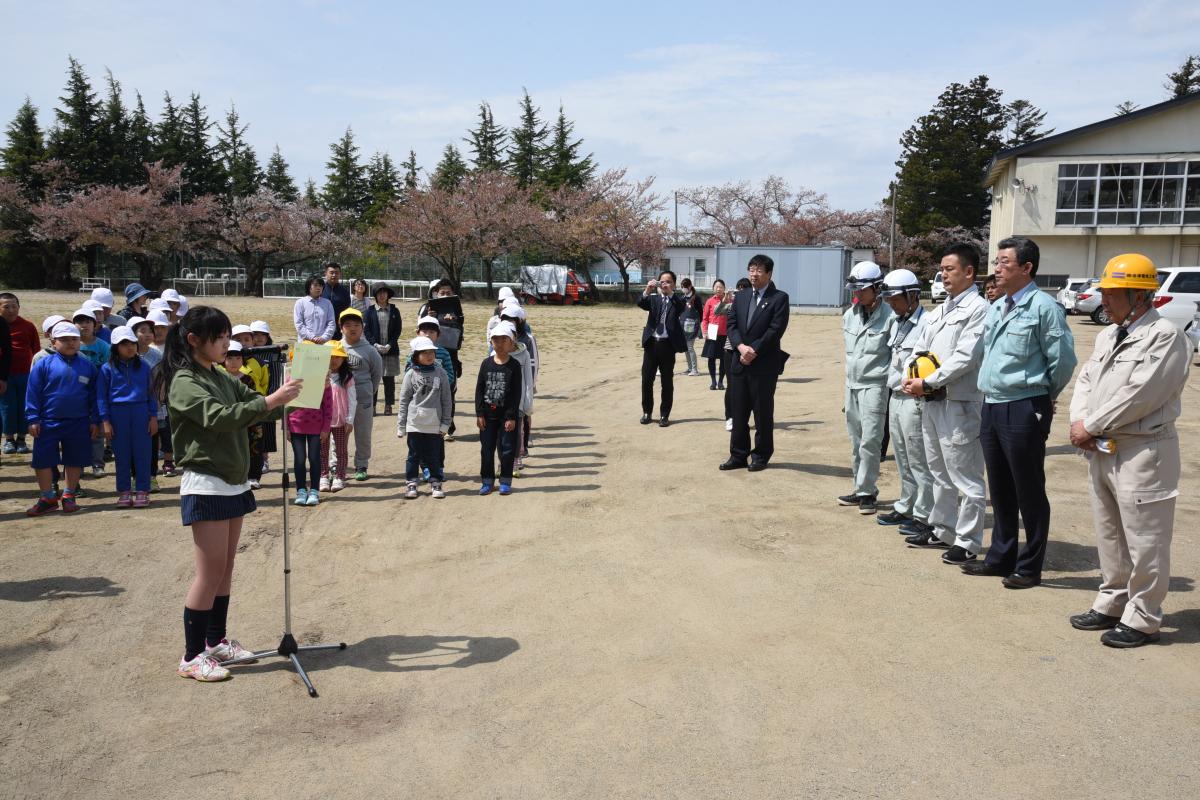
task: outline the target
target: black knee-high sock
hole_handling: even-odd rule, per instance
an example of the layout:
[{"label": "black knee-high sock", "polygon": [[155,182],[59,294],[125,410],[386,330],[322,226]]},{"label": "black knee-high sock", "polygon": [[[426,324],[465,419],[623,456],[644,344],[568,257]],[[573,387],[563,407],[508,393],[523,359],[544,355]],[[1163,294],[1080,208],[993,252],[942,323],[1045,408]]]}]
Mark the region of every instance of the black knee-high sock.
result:
[{"label": "black knee-high sock", "polygon": [[217,595],[214,599],[213,607],[208,620],[205,637],[207,646],[214,646],[226,637],[228,608],[230,599],[229,595],[221,596]]},{"label": "black knee-high sock", "polygon": [[711,381],[714,383],[716,382],[716,359],[712,358],[708,358],[708,369]]},{"label": "black knee-high sock", "polygon": [[185,660],[190,661],[205,649],[205,634],[211,613],[209,610],[195,610],[185,606],[184,612],[185,646]]}]

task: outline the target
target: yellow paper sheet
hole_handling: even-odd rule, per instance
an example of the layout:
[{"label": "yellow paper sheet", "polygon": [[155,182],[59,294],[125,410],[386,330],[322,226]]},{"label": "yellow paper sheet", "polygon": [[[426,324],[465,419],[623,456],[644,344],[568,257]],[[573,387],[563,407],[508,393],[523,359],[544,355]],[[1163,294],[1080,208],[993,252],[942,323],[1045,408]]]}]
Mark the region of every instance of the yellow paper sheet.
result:
[{"label": "yellow paper sheet", "polygon": [[325,379],[328,372],[331,351],[329,347],[308,342],[303,342],[296,346],[291,365],[291,377],[304,380],[300,395],[288,406],[294,408],[316,408],[320,406],[324,391]]}]

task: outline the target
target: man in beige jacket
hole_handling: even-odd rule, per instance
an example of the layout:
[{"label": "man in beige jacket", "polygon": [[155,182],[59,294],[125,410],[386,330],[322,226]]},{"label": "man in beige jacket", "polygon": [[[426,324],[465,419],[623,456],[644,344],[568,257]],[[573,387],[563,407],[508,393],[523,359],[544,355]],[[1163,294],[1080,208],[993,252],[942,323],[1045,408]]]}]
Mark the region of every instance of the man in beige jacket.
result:
[{"label": "man in beige jacket", "polygon": [[1085,451],[1088,459],[1093,510],[1101,572],[1101,587],[1090,611],[1070,617],[1071,625],[1080,630],[1106,630],[1100,641],[1110,647],[1131,648],[1157,641],[1170,574],[1170,547],[1180,472],[1180,449],[1174,422],[1181,412],[1181,394],[1188,376],[1190,345],[1178,328],[1157,313],[1152,302],[1157,283],[1155,266],[1145,255],[1125,254],[1109,260],[1099,285],[1105,308],[1115,323],[1098,335],[1093,353],[1077,379],[1071,406],[1071,443]]}]

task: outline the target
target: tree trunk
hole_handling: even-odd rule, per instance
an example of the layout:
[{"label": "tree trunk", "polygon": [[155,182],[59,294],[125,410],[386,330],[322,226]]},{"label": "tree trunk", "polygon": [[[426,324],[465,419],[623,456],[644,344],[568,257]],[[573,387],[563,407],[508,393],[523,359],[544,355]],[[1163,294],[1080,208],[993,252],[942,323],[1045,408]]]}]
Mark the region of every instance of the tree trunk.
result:
[{"label": "tree trunk", "polygon": [[49,241],[39,244],[39,251],[44,270],[46,288],[64,290],[73,288],[70,271],[71,265],[71,249],[62,241]]},{"label": "tree trunk", "polygon": [[623,288],[623,295],[626,302],[631,302],[632,298],[629,287],[630,280],[627,267],[623,260],[617,260],[617,265],[622,278]]},{"label": "tree trunk", "polygon": [[484,275],[487,287],[487,292],[490,297],[493,293],[493,259],[490,258],[486,258],[482,260],[484,269]]},{"label": "tree trunk", "polygon": [[94,244],[86,247],[85,254],[87,269],[88,278],[95,278],[101,249],[99,245]]}]

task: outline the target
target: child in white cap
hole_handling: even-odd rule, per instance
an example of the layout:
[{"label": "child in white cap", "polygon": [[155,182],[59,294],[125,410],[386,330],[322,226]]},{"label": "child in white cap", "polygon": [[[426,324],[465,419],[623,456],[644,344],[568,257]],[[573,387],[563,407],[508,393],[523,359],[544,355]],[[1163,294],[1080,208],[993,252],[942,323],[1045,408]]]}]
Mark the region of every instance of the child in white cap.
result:
[{"label": "child in white cap", "polygon": [[406,464],[406,498],[413,499],[418,496],[417,488],[422,466],[428,467],[433,498],[444,499],[444,438],[449,431],[453,410],[453,395],[449,377],[445,369],[437,362],[436,345],[429,337],[419,336],[410,342],[413,367],[405,373],[400,393],[397,423],[397,437],[407,437],[408,453]]},{"label": "child in white cap", "polygon": [[[143,508],[149,506],[152,437],[157,433],[157,401],[151,390],[151,368],[138,354],[137,334],[126,325],[112,330],[112,350],[110,361],[101,367],[96,391],[98,412],[105,437],[114,449],[116,487],[118,492],[117,507]],[[131,470],[136,477],[136,493],[131,492]]]},{"label": "child in white cap", "polygon": [[477,380],[475,402],[481,447],[481,480],[480,495],[491,494],[495,480],[495,453],[499,449],[500,470],[499,491],[502,496],[510,494],[517,443],[517,429],[522,393],[521,365],[510,355],[515,348],[517,336],[515,328],[510,322],[500,322],[494,327],[491,342],[493,354],[482,361]]}]

